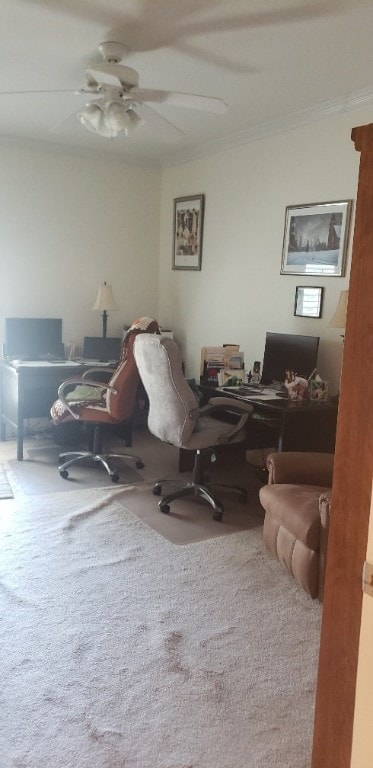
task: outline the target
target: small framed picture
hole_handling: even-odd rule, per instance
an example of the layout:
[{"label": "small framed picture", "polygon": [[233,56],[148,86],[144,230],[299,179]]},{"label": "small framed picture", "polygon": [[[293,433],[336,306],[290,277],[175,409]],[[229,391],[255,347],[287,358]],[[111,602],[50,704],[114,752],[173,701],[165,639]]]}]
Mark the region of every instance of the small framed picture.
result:
[{"label": "small framed picture", "polygon": [[314,318],[320,318],[322,314],[322,310],[324,287],[304,286],[297,286],[296,289],[295,296],[294,315],[296,316]]},{"label": "small framed picture", "polygon": [[174,216],[172,268],[175,270],[201,270],[202,247],[203,231],[204,207],[204,194],[187,197],[174,199]]},{"label": "small framed picture", "polygon": [[345,275],[348,237],[352,204],[351,200],[324,203],[319,203],[286,207],[281,270],[281,274],[304,275],[334,276],[339,277]]}]

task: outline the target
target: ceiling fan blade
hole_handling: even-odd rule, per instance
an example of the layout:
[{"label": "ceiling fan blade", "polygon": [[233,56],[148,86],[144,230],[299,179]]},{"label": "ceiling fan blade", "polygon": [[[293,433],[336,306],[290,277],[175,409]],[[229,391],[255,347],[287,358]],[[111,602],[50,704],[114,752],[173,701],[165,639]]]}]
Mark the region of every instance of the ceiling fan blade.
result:
[{"label": "ceiling fan blade", "polygon": [[227,104],[220,98],[203,96],[194,94],[182,93],[133,87],[128,92],[131,97],[135,100],[139,99],[142,102],[152,102],[203,111],[212,112],[218,114],[223,114],[227,112],[228,108]]},{"label": "ceiling fan blade", "polygon": [[77,116],[77,112],[73,112],[63,119],[57,123],[53,125],[48,129],[49,133],[56,134],[63,134],[70,130],[76,129],[76,128],[80,129],[79,122]]},{"label": "ceiling fan blade", "polygon": [[68,93],[71,94],[79,94],[83,92],[81,90],[63,89],[55,89],[51,90],[37,90],[15,91],[0,91],[0,96],[15,95],[24,95],[45,94]]},{"label": "ceiling fan blade", "polygon": [[136,112],[144,121],[148,125],[155,130],[160,138],[171,141],[176,141],[186,134],[180,129],[149,106],[148,106],[143,103],[138,103],[135,107]]},{"label": "ceiling fan blade", "polygon": [[96,67],[91,67],[86,70],[86,79],[89,84],[94,83],[98,85],[117,87],[128,86],[137,86],[139,81],[138,73],[133,69],[120,64],[113,63],[115,64],[103,64]]}]

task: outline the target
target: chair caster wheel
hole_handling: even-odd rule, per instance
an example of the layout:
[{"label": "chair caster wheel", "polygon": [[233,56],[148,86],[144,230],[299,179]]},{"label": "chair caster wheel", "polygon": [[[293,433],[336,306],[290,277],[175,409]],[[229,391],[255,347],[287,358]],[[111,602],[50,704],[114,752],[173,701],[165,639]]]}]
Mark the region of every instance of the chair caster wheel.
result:
[{"label": "chair caster wheel", "polygon": [[68,471],[66,470],[60,470],[59,475],[60,473],[61,478],[66,479],[68,478]]},{"label": "chair caster wheel", "polygon": [[162,504],[160,501],[159,505],[160,511],[165,514],[168,514],[170,511],[170,506],[167,504]]},{"label": "chair caster wheel", "polygon": [[136,464],[136,468],[140,469],[144,468],[145,465],[144,464],[142,461],[137,461]]},{"label": "chair caster wheel", "polygon": [[215,511],[214,511],[213,515],[213,519],[216,521],[222,521],[222,516],[223,516],[221,512]]},{"label": "chair caster wheel", "polygon": [[111,479],[113,483],[117,483],[119,480],[119,474],[115,472],[111,475]]},{"label": "chair caster wheel", "polygon": [[157,496],[161,495],[161,486],[157,485],[156,484],[153,488],[153,494]]}]

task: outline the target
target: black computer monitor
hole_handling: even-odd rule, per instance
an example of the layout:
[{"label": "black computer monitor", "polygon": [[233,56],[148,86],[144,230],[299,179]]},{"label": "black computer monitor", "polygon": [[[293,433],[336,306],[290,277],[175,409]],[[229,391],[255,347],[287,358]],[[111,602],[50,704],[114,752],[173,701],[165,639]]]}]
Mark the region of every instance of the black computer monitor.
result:
[{"label": "black computer monitor", "polygon": [[84,337],[83,354],[83,358],[88,359],[108,361],[118,361],[120,358],[122,343],[122,338],[118,337]]},{"label": "black computer monitor", "polygon": [[62,318],[23,318],[11,317],[5,319],[5,331],[4,354],[8,359],[40,360],[49,356],[60,358],[64,358],[64,347],[62,341]]},{"label": "black computer monitor", "polygon": [[290,370],[303,377],[308,378],[317,366],[317,360],[319,341],[319,337],[302,335],[266,332],[266,338],[262,372],[262,383],[267,384],[274,382],[284,382],[286,370]]}]

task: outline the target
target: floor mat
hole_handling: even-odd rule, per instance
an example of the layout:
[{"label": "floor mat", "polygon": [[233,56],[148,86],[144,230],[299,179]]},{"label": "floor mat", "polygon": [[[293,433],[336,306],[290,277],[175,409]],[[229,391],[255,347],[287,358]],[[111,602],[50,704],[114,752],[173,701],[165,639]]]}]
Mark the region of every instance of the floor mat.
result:
[{"label": "floor mat", "polygon": [[[24,460],[18,461],[14,459],[9,461],[9,467],[22,491],[28,495],[37,495],[97,487],[104,487],[113,485],[106,471],[101,467],[88,460],[82,461],[73,465],[69,469],[69,477],[65,479],[59,477],[58,468],[60,447],[51,444],[26,450]],[[135,467],[135,463],[123,460],[112,460],[110,463],[112,467],[117,469],[120,477],[118,485],[131,485],[143,482],[143,477]],[[128,453],[132,453],[129,448]]]},{"label": "floor mat", "polygon": [[123,496],[119,495],[117,499],[124,507],[129,509],[142,521],[173,544],[182,545],[188,544],[238,532],[262,527],[264,514],[259,502],[257,485],[254,481],[251,491],[249,488],[247,503],[241,503],[236,496],[229,493],[220,494],[220,499],[224,506],[223,520],[219,522],[213,519],[211,506],[199,498],[195,497],[182,498],[172,502],[170,512],[166,514],[161,512],[158,505],[159,497],[152,494],[152,485],[144,484],[123,492]]}]

